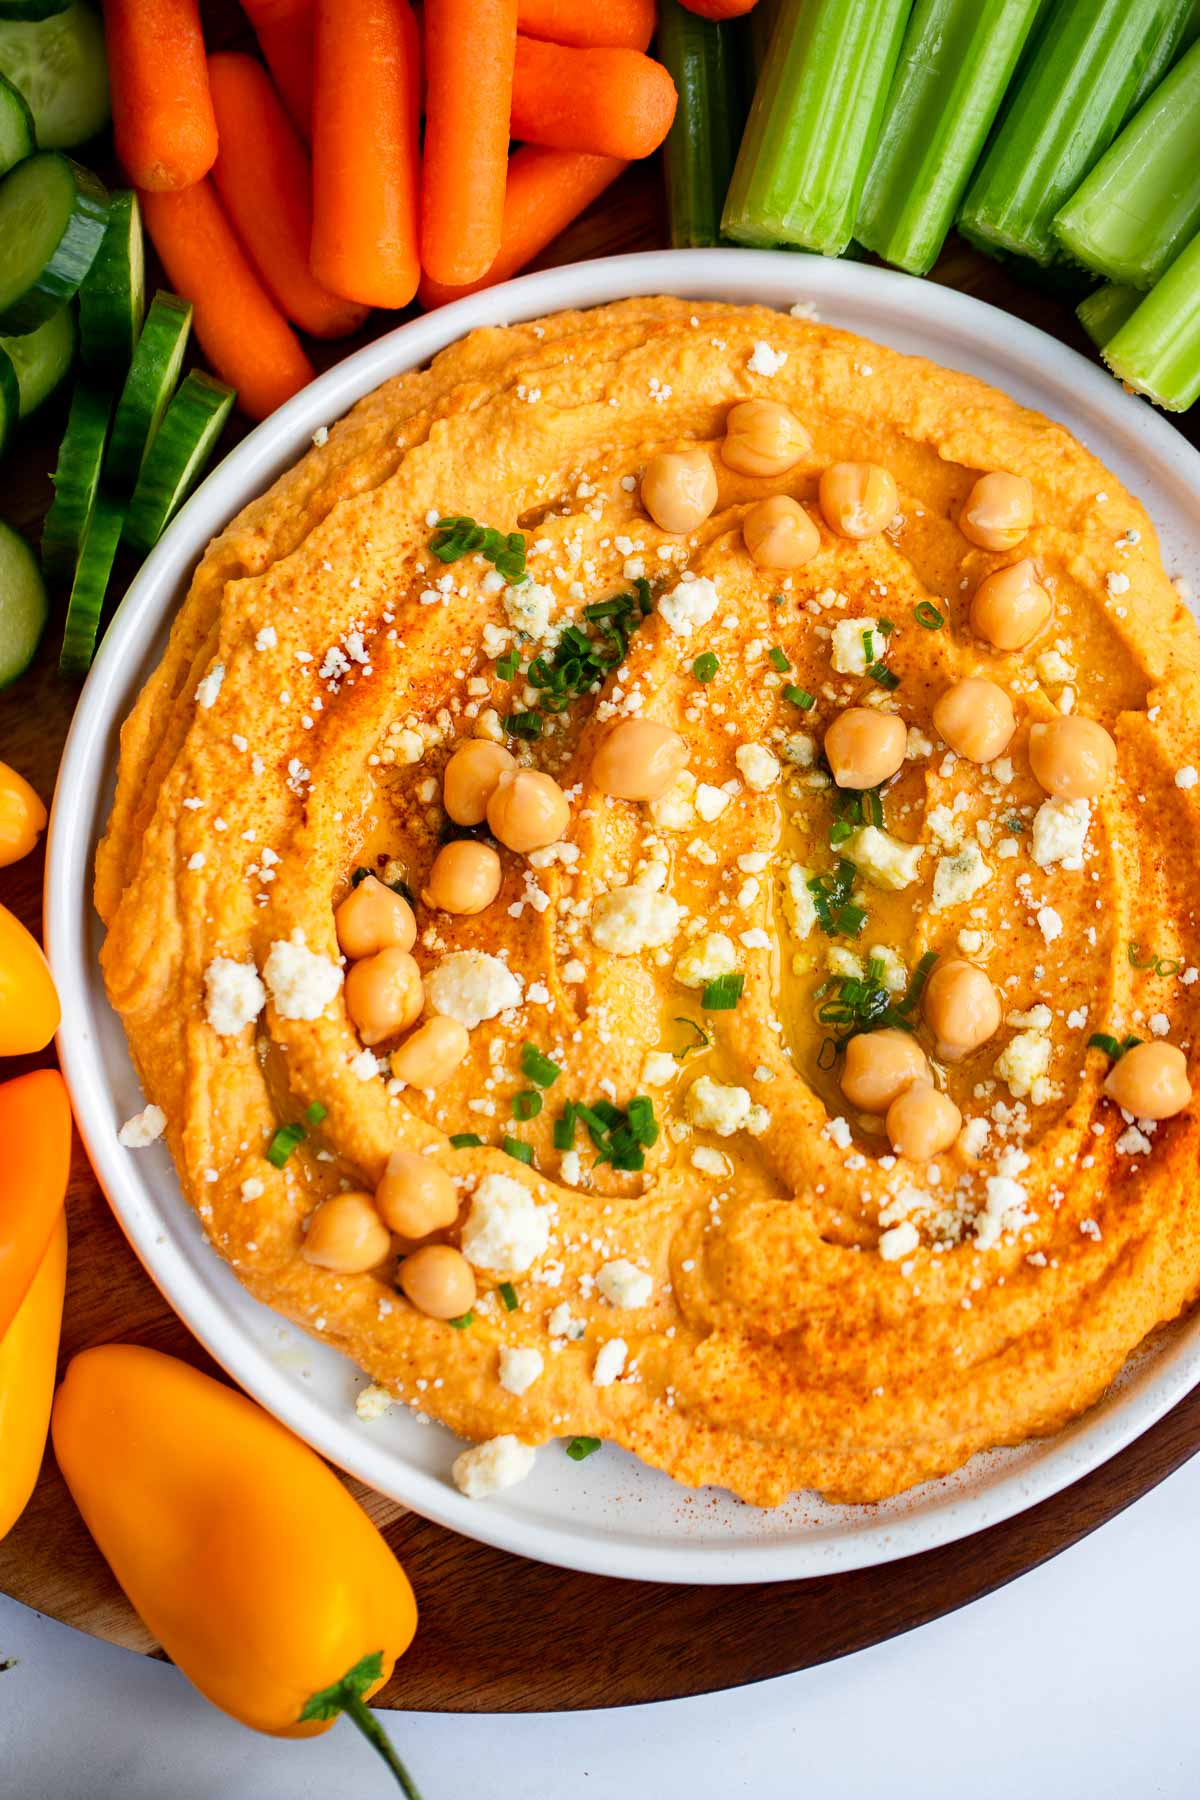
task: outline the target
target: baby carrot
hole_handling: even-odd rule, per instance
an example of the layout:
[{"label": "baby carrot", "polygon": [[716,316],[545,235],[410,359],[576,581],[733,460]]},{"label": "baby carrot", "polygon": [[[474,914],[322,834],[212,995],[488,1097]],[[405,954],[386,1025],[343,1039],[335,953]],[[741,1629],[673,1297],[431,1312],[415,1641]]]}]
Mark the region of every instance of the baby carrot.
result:
[{"label": "baby carrot", "polygon": [[654,32],[656,20],[655,0],[603,0],[603,4],[581,5],[579,0],[518,0],[518,32],[535,38],[578,47],[601,46],[624,47],[642,51],[647,49]]},{"label": "baby carrot", "polygon": [[484,277],[500,251],[509,138],[513,64],[516,44],[517,0],[426,0],[424,11],[427,88],[422,199],[421,263],[432,280],[447,284],[467,284]]},{"label": "baby carrot", "polygon": [[530,146],[516,150],[510,160],[505,199],[501,250],[489,269],[478,281],[456,288],[437,283],[429,275],[423,276],[418,298],[427,310],[511,277],[529,262],[623,172],[628,165],[622,160]]},{"label": "baby carrot", "polygon": [[217,132],[209,92],[197,0],[103,0],[116,151],[131,181],[140,188],[156,192],[184,188],[201,179],[211,167],[217,154]]},{"label": "baby carrot", "polygon": [[294,124],[306,140],[311,138],[314,45],[313,0],[244,0],[244,10],[250,19],[275,85]]},{"label": "baby carrot", "polygon": [[662,65],[637,51],[620,48],[570,48],[518,36],[511,117],[511,136],[525,142],[630,160],[649,156],[665,139],[675,114],[677,95],[672,78]]},{"label": "baby carrot", "polygon": [[212,183],[206,180],[176,193],[142,193],[143,219],[174,291],[193,302],[195,332],[215,372],[238,391],[238,405],[253,418],[261,420],[312,379],[313,368],[288,324],[260,282],[224,214]]},{"label": "baby carrot", "polygon": [[350,9],[340,0],[317,0],[313,140],[313,224],[310,259],[313,274],[326,288],[372,307],[401,308],[414,298],[419,274],[417,247],[418,191],[418,34],[408,0],[357,0]]},{"label": "baby carrot", "polygon": [[233,51],[209,57],[209,78],[221,145],[212,175],[224,209],[268,292],[286,315],[303,330],[322,338],[346,336],[362,323],[368,309],[330,293],[315,280],[308,265],[312,225],[311,174],[308,156],[265,71],[254,58]]},{"label": "baby carrot", "polygon": [[695,15],[711,21],[722,21],[745,15],[753,10],[758,0],[681,0],[681,4]]}]

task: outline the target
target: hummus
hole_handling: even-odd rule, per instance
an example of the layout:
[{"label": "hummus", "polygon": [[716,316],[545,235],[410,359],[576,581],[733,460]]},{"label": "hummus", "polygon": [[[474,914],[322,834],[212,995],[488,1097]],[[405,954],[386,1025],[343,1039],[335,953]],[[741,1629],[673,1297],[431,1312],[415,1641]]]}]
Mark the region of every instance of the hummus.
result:
[{"label": "hummus", "polygon": [[[1127,1115],[1103,1093],[1111,1056],[1088,1039],[1170,1041],[1193,1059],[1197,1025],[1200,640],[1162,565],[1146,511],[1065,429],[972,379],[812,322],[759,309],[653,299],[479,332],[372,394],[211,544],[122,737],[117,798],[96,867],[105,978],[188,1195],[212,1243],[254,1295],[355,1359],[383,1392],[490,1446],[459,1474],[474,1494],[526,1472],[530,1447],[578,1435],[618,1442],[688,1485],[715,1483],[766,1506],[799,1489],[870,1502],[957,1467],[978,1450],[1051,1432],[1095,1401],[1145,1335],[1189,1304],[1200,1282],[1197,1104],[1159,1122]],[[397,1287],[403,1239],[369,1270],[343,1274],[305,1259],[305,1234],[317,1206],[344,1189],[372,1193],[397,1147],[429,1155],[454,1181],[460,1216],[434,1238],[465,1251],[478,1287],[468,1323],[427,1317]],[[361,1041],[333,915],[364,867],[413,896],[424,1007],[467,1028],[467,1054],[443,1084],[425,1091],[390,1074],[391,1041]],[[500,846],[500,893],[469,916],[436,911],[420,899],[450,823],[440,801],[447,758],[469,738],[491,739],[559,783],[570,819],[557,841],[522,855]],[[871,1027],[860,996],[882,990],[898,1042],[907,1030],[962,1121],[953,1143],[924,1161],[894,1151],[881,1113],[856,1109],[842,1093],[847,1030]],[[589,773],[604,736],[631,715],[666,723],[686,741],[686,767],[656,800],[610,798]],[[1067,714],[1098,721],[1116,742],[1116,776],[1091,800],[1049,797],[1030,769],[1030,730]],[[966,959],[993,984],[1000,1023],[969,1055],[943,1060],[917,994],[932,959]],[[848,808],[822,757],[825,731],[850,706],[899,717],[908,734],[900,772]],[[971,631],[968,609],[981,579],[1019,557],[1033,558],[1053,616],[1021,651],[1000,651]],[[812,442],[782,476],[739,475],[719,454],[731,406],[755,396],[789,406]],[[1017,726],[1003,754],[981,764],[946,747],[932,714],[948,685],[980,675],[1006,691]],[[711,451],[717,502],[694,532],[661,530],[639,499],[652,455]],[[821,471],[853,459],[891,472],[899,509],[873,537],[837,536],[820,512]],[[982,550],[959,527],[975,481],[994,470],[1028,478],[1034,515],[1018,549]],[[778,493],[798,499],[818,530],[815,555],[785,573],[752,561],[741,528],[751,504]],[[611,625],[585,610],[625,594],[613,665],[556,709],[540,679],[572,626],[611,651]],[[447,514],[524,538],[527,579],[494,549],[439,562],[430,540]]]}]

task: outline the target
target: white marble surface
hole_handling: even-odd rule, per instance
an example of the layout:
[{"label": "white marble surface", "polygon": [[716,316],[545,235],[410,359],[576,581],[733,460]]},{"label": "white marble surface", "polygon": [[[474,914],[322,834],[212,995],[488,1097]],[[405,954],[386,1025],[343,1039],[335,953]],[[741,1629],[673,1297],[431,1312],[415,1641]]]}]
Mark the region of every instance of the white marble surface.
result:
[{"label": "white marble surface", "polygon": [[[1142,1502],[1051,1563],[964,1611],[882,1646],[823,1668],[714,1697],[608,1713],[508,1716],[391,1715],[393,1734],[427,1800],[460,1800],[493,1793],[507,1800],[662,1800],[753,1795],[756,1800],[876,1800],[1194,1800],[1200,1789],[1200,1683],[1198,1677],[1200,1461],[1198,1457]],[[0,1598],[0,1659],[17,1659],[0,1678],[0,1793],[16,1800],[168,1800],[384,1800],[399,1789],[344,1722],[319,1741],[281,1743],[246,1732],[203,1703],[171,1667],[101,1646]]]}]

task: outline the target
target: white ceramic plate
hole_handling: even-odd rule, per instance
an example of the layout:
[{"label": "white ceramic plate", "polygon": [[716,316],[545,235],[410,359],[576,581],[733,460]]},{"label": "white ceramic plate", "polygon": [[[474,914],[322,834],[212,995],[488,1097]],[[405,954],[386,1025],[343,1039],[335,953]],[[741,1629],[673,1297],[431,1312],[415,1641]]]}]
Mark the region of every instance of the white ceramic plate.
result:
[{"label": "white ceramic plate", "polygon": [[251,1299],[205,1241],[161,1144],[135,1154],[118,1147],[116,1127],[142,1104],[120,1024],[107,1005],[96,959],[102,932],[90,902],[93,851],[110,806],[120,724],[163,649],[171,617],[208,540],[306,450],[315,428],[330,423],[384,379],[425,360],[472,328],[653,292],[787,306],[811,301],[823,320],[977,375],[1065,424],[1145,501],[1160,530],[1170,573],[1200,572],[1200,457],[1169,424],[1070,349],[998,310],[956,292],[894,273],[790,253],[719,250],[632,255],[530,275],[405,325],[329,371],[258,428],[211,474],[145,563],[113,620],[81,699],[65,752],[50,828],[46,905],[47,943],[64,1010],[58,1049],[91,1161],[131,1244],[169,1302],[233,1379],[335,1463],[407,1506],[469,1536],[536,1559],[620,1577],[710,1584],[778,1580],[879,1563],[945,1543],[1010,1516],[1082,1476],[1146,1430],[1200,1379],[1200,1317],[1157,1334],[1102,1403],[1058,1438],[978,1458],[958,1474],[883,1505],[844,1509],[804,1495],[775,1511],[753,1509],[714,1489],[692,1494],[613,1447],[580,1465],[549,1444],[526,1483],[485,1503],[467,1501],[447,1479],[457,1440],[398,1406],[369,1426],[356,1420],[352,1398],[364,1378],[343,1357],[311,1340]]}]

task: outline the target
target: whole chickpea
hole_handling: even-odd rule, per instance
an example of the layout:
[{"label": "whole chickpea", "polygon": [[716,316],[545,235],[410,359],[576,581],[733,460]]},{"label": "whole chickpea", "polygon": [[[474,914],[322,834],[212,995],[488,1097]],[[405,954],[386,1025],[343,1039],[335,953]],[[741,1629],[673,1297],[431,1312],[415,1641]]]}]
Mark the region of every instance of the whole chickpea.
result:
[{"label": "whole chickpea", "polygon": [[367,875],[346,897],[335,910],[334,920],[339,946],[347,957],[355,960],[366,957],[386,948],[411,949],[416,937],[416,920],[406,900],[372,875]]},{"label": "whole chickpea", "polygon": [[364,1045],[370,1047],[404,1030],[419,1017],[423,1004],[423,985],[419,966],[409,952],[390,947],[352,965],[345,979],[346,1007]]},{"label": "whole chickpea", "polygon": [[916,1080],[892,1101],[886,1116],[886,1130],[893,1148],[897,1153],[918,1161],[927,1161],[949,1147],[957,1137],[962,1123],[962,1115],[956,1104],[928,1080]]},{"label": "whole chickpea", "polygon": [[937,1041],[937,1054],[942,1061],[959,1061],[994,1035],[1001,1021],[1001,1004],[995,988],[985,972],[964,959],[953,958],[937,964],[925,985],[922,1005],[924,1016]]},{"label": "whole chickpea", "polygon": [[708,450],[698,447],[681,451],[661,451],[651,456],[646,465],[641,482],[642,503],[650,517],[662,530],[675,534],[684,534],[696,530],[712,513],[717,503],[718,493],[716,474]]},{"label": "whole chickpea", "polygon": [[835,783],[840,787],[860,790],[874,787],[894,776],[904,764],[907,741],[906,727],[898,716],[866,707],[852,707],[843,712],[830,725],[824,737],[824,749]]},{"label": "whole chickpea", "polygon": [[865,1113],[885,1114],[897,1096],[917,1080],[929,1079],[929,1067],[923,1052],[910,1034],[900,1029],[887,1028],[880,1031],[856,1034],[846,1044],[844,1064],[840,1080],[842,1092],[852,1105]]},{"label": "whole chickpea", "polygon": [[1161,1120],[1175,1116],[1187,1106],[1192,1096],[1184,1053],[1177,1047],[1162,1040],[1138,1044],[1124,1053],[1112,1067],[1104,1083],[1104,1092],[1127,1112],[1138,1118]]},{"label": "whole chickpea", "polygon": [[356,1191],[335,1195],[321,1204],[312,1216],[301,1251],[302,1258],[311,1264],[345,1274],[359,1273],[375,1267],[386,1257],[390,1249],[390,1234],[368,1194]]},{"label": "whole chickpea", "polygon": [[981,475],[972,486],[959,518],[959,528],[968,541],[986,550],[999,551],[1014,548],[1028,532],[1033,520],[1033,487],[1026,477],[998,471]]},{"label": "whole chickpea", "polygon": [[501,777],[516,770],[516,759],[502,746],[483,739],[473,739],[460,744],[448,761],[443,775],[443,804],[448,815],[456,824],[476,827],[484,821],[488,803]]},{"label": "whole chickpea", "polygon": [[554,779],[543,771],[519,769],[501,777],[487,805],[487,821],[497,840],[511,850],[523,854],[559,841],[570,823],[570,810],[562,790]]},{"label": "whole chickpea", "polygon": [[474,1306],[477,1291],[475,1277],[470,1265],[460,1251],[448,1245],[425,1245],[406,1257],[400,1266],[398,1278],[400,1288],[413,1306],[428,1316],[442,1320],[461,1318]]},{"label": "whole chickpea", "polygon": [[997,649],[1011,651],[1024,648],[1042,631],[1052,616],[1052,601],[1048,590],[1038,581],[1035,562],[1027,558],[991,573],[980,582],[971,601],[970,624],[975,634]]},{"label": "whole chickpea", "polygon": [[863,540],[878,535],[890,525],[900,506],[896,482],[889,470],[873,463],[844,462],[828,466],[822,473],[819,484],[819,501],[822,513],[831,530],[844,538]]},{"label": "whole chickpea", "polygon": [[465,1058],[469,1047],[469,1032],[459,1021],[443,1015],[435,1015],[416,1028],[390,1056],[391,1075],[407,1084],[423,1089],[436,1088],[444,1083]]},{"label": "whole chickpea", "polygon": [[422,897],[426,904],[435,909],[457,915],[469,916],[483,912],[494,900],[501,889],[502,865],[498,854],[492,846],[468,838],[445,843],[434,859]]},{"label": "whole chickpea", "polygon": [[591,778],[601,792],[611,797],[640,801],[656,800],[670,788],[686,764],[688,753],[686,741],[678,732],[653,720],[631,717],[619,721],[605,736],[592,759]]},{"label": "whole chickpea", "polygon": [[453,1225],[458,1215],[457,1192],[449,1173],[430,1157],[398,1149],[393,1151],[375,1193],[375,1206],[389,1230],[406,1239],[417,1240]]},{"label": "whole chickpea", "polygon": [[781,475],[811,454],[812,444],[809,434],[795,414],[783,404],[763,399],[751,399],[732,405],[726,420],[726,434],[721,446],[721,458],[728,467],[743,475],[759,478]]},{"label": "whole chickpea", "polygon": [[1082,715],[1070,714],[1031,726],[1029,737],[1029,760],[1034,777],[1048,794],[1066,799],[1093,798],[1108,786],[1116,769],[1117,747],[1112,737],[1099,723]]},{"label": "whole chickpea", "polygon": [[756,566],[771,569],[792,569],[804,565],[816,555],[820,547],[820,532],[811,517],[797,501],[786,495],[776,495],[754,504],[744,516],[742,528],[747,551]]},{"label": "whole chickpea", "polygon": [[933,724],[938,733],[957,754],[979,764],[990,762],[1004,754],[1016,729],[1016,719],[1011,700],[1003,688],[985,678],[971,677],[955,683],[941,694],[932,709]]}]

